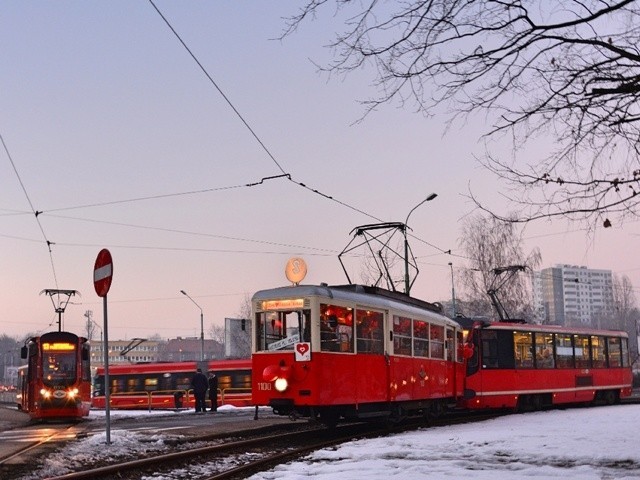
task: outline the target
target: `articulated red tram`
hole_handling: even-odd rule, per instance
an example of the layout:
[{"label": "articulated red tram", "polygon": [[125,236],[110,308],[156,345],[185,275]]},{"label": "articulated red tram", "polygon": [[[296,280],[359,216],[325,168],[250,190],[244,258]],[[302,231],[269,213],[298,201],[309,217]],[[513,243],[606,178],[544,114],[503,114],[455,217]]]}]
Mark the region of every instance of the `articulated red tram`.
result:
[{"label": "articulated red tram", "polygon": [[629,358],[627,332],[567,328],[554,326],[517,323],[505,323],[475,322],[469,331],[467,339],[474,353],[468,360],[464,395],[460,401],[460,406],[471,409],[508,408],[523,411],[534,410],[555,405],[578,403],[612,404],[632,394],[632,374]]},{"label": "articulated red tram", "polygon": [[253,368],[253,400],[256,405],[270,405],[277,414],[317,418],[330,426],[340,419],[358,419],[390,416],[398,419],[410,415],[427,415],[440,412],[462,395],[464,387],[463,331],[460,325],[442,314],[439,306],[380,288],[356,285],[334,286],[291,286],[257,292],[251,299],[254,311]]},{"label": "articulated red tram", "polygon": [[37,337],[32,337],[22,349],[21,356],[29,362],[19,369],[20,399],[19,408],[35,419],[62,419],[88,416],[91,404],[91,376],[89,356],[89,346],[87,339],[68,332],[50,332]]},{"label": "articulated red tram", "polygon": [[[201,362],[190,361],[184,362],[141,363],[125,365],[109,365],[110,408],[130,409],[171,408],[195,407],[195,401],[191,386],[191,380],[198,367],[205,373],[214,371],[218,379],[218,397],[219,405],[248,406],[252,405],[251,392],[251,360],[213,360]],[[94,378],[93,408],[105,408],[105,394],[104,367],[99,367]]]},{"label": "articulated red tram", "polygon": [[623,332],[572,329],[519,323],[457,322],[443,315],[440,306],[376,287],[311,285],[283,287],[257,292],[253,297],[253,403],[271,406],[276,414],[316,418],[330,426],[342,419],[362,419],[384,416],[396,421],[406,416],[437,415],[447,408],[468,409],[508,409],[531,410],[561,404],[612,404],[631,394],[632,381],[627,334]]}]

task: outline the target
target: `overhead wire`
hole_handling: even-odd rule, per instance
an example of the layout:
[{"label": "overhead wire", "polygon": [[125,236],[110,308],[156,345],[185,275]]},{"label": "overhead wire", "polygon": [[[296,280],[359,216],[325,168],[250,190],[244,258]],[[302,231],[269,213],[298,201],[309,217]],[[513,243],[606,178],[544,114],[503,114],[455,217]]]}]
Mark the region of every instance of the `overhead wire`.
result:
[{"label": "overhead wire", "polygon": [[11,154],[1,133],[0,136],[0,140],[2,143],[4,150],[16,176],[27,201],[31,209],[31,213],[34,214],[38,226],[47,247],[55,285],[58,289],[58,284],[56,271],[51,247],[54,243],[49,240],[40,221],[39,216],[42,212],[36,210],[19,173]]}]

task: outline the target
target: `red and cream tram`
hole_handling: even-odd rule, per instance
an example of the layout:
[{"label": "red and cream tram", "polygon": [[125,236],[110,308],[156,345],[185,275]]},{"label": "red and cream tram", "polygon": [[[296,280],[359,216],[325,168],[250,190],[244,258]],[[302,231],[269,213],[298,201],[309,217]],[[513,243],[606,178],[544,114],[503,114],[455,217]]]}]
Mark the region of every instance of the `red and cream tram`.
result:
[{"label": "red and cream tram", "polygon": [[384,289],[357,285],[323,286],[292,286],[260,291],[253,296],[253,400],[256,405],[270,405],[277,414],[318,418],[329,426],[341,419],[359,419],[375,417],[401,418],[410,415],[426,415],[440,412],[463,394],[464,366],[462,353],[463,333],[461,326],[442,314],[440,306]]},{"label": "red and cream tram", "polygon": [[[251,361],[246,360],[213,360],[201,362],[190,361],[184,362],[171,362],[143,363],[123,365],[113,365],[109,366],[110,407],[122,409],[180,408],[195,407],[195,402],[191,385],[191,380],[197,368],[201,368],[204,373],[215,372],[218,379],[218,405],[231,405],[239,407],[252,405],[251,392]],[[94,378],[93,408],[105,408],[104,367],[99,367]]]},{"label": "red and cream tram", "polygon": [[27,365],[19,369],[20,399],[19,408],[35,419],[64,419],[88,416],[91,404],[91,376],[89,356],[89,346],[87,339],[68,332],[50,332],[37,337],[32,337],[22,349],[21,354],[22,358],[27,360]]},{"label": "red and cream tram", "polygon": [[459,406],[469,409],[508,408],[523,411],[534,410],[555,405],[580,403],[609,404],[617,403],[620,399],[631,395],[632,385],[632,372],[629,360],[628,337],[626,332],[582,329],[519,323],[474,322],[468,333],[467,340],[473,353],[468,360],[464,395]]}]

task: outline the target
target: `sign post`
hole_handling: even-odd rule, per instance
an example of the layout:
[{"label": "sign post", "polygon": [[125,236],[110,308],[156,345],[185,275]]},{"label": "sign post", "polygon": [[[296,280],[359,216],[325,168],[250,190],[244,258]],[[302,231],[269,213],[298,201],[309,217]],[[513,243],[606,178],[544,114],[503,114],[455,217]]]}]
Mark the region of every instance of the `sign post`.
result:
[{"label": "sign post", "polygon": [[107,294],[111,286],[113,270],[113,264],[110,252],[106,249],[102,249],[99,253],[95,261],[93,278],[94,282],[94,287],[97,295],[103,298],[103,313],[104,323],[103,327],[104,339],[103,347],[104,361],[105,416],[106,420],[106,442],[108,446],[111,442],[110,435],[110,393],[109,370],[108,327],[107,300]]}]

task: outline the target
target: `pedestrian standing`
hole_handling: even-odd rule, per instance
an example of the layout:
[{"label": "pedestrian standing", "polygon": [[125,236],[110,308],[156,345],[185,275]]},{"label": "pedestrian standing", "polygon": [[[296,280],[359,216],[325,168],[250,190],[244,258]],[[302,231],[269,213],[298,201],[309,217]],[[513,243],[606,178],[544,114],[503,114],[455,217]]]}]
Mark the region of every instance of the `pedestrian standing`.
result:
[{"label": "pedestrian standing", "polygon": [[206,407],[205,403],[206,399],[206,394],[208,387],[208,382],[207,377],[203,374],[201,369],[198,368],[191,382],[195,399],[195,410],[196,414],[206,412]]},{"label": "pedestrian standing", "polygon": [[209,372],[208,384],[209,392],[209,397],[211,404],[211,412],[216,412],[217,410],[218,400],[217,396],[218,392],[218,380],[215,372]]}]

